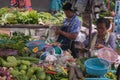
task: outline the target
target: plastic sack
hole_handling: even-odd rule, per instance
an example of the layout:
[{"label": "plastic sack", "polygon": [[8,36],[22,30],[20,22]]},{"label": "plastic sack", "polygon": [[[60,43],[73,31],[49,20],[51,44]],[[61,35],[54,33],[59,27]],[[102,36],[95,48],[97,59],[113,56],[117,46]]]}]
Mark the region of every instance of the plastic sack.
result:
[{"label": "plastic sack", "polygon": [[38,47],[38,51],[40,51],[44,49],[45,47],[45,41],[43,40],[36,40],[34,41],[33,41],[26,43],[26,45],[31,51],[35,48]]},{"label": "plastic sack", "polygon": [[53,62],[57,60],[57,58],[53,55],[48,55],[47,57],[46,55],[45,61],[49,62]]},{"label": "plastic sack", "polygon": [[59,56],[63,54],[63,52],[61,48],[57,46],[52,46],[54,47],[50,47],[45,50],[50,53],[50,54],[55,56]]},{"label": "plastic sack", "polygon": [[40,60],[45,60],[46,56],[50,55],[50,53],[49,52],[45,52],[40,55]]},{"label": "plastic sack", "polygon": [[76,38],[75,42],[76,41],[80,41],[81,42],[85,41],[86,37],[86,34],[81,32],[79,32],[77,37]]},{"label": "plastic sack", "polygon": [[112,64],[115,62],[116,62],[117,58],[118,60],[118,55],[113,49],[105,47],[106,48],[102,48],[97,51],[97,53],[98,57],[104,59],[108,61]]}]

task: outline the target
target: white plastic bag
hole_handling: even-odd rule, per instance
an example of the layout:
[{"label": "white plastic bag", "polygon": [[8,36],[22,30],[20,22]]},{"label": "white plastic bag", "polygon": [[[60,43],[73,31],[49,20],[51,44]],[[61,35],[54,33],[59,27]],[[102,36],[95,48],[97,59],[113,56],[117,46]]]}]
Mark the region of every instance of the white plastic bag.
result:
[{"label": "white plastic bag", "polygon": [[100,58],[104,59],[108,61],[112,64],[116,62],[118,58],[118,55],[113,49],[105,47],[100,49],[97,51],[97,56]]},{"label": "white plastic bag", "polygon": [[86,35],[84,33],[80,32],[79,32],[77,37],[75,41],[79,41],[82,42],[86,39]]}]

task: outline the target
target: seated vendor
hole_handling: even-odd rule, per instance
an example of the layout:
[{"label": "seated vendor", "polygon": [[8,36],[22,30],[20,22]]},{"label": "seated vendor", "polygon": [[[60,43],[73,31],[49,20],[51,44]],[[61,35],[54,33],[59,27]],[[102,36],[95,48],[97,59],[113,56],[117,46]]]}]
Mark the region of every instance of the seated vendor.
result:
[{"label": "seated vendor", "polygon": [[[115,44],[116,38],[114,33],[112,33],[108,32],[109,26],[110,28],[110,21],[107,19],[103,18],[99,18],[96,23],[97,27],[97,32],[91,34],[91,48],[94,49],[99,49],[104,47],[108,47],[113,49],[114,51],[116,48],[116,42]],[[86,47],[88,47],[89,43],[89,37],[83,42]]]}]

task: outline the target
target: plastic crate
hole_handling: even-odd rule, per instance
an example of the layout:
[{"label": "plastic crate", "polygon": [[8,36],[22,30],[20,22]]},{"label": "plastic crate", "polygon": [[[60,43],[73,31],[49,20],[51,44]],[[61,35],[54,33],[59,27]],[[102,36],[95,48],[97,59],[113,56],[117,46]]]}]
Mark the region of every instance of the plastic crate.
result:
[{"label": "plastic crate", "polygon": [[99,76],[104,76],[105,73],[108,72],[108,71],[110,67],[110,63],[106,60],[99,58],[89,58],[91,59],[87,59],[84,64],[86,68],[86,72],[89,74]]}]

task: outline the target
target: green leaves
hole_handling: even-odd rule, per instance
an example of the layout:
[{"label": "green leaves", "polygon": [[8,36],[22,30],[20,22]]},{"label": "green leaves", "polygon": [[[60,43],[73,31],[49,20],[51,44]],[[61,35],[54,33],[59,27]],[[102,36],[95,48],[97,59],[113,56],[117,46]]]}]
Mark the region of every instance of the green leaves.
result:
[{"label": "green leaves", "polygon": [[34,10],[30,11],[22,12],[18,13],[18,19],[17,19],[19,24],[38,24],[38,19],[39,17],[37,11]]},{"label": "green leaves", "polygon": [[0,17],[4,14],[8,12],[8,8],[4,7],[6,8],[1,8],[0,11]]},{"label": "green leaves", "polygon": [[11,24],[41,24],[45,25],[43,24],[47,25],[51,25],[49,24],[56,25],[61,25],[65,17],[65,15],[63,11],[61,11],[53,15],[49,14],[51,13],[45,12],[37,12],[36,10],[28,11],[19,11],[19,10],[15,8],[16,9],[12,8],[14,9],[10,8],[0,8],[0,25]]},{"label": "green leaves", "polygon": [[16,17],[17,16],[12,13],[6,13],[2,15],[1,20],[3,24],[13,24],[17,23]]},{"label": "green leaves", "polygon": [[19,51],[20,53],[22,51],[25,46],[26,42],[28,42],[31,37],[27,35],[26,35],[23,33],[18,32],[14,32],[12,37],[9,36],[5,34],[0,34],[0,48],[14,49]]}]

